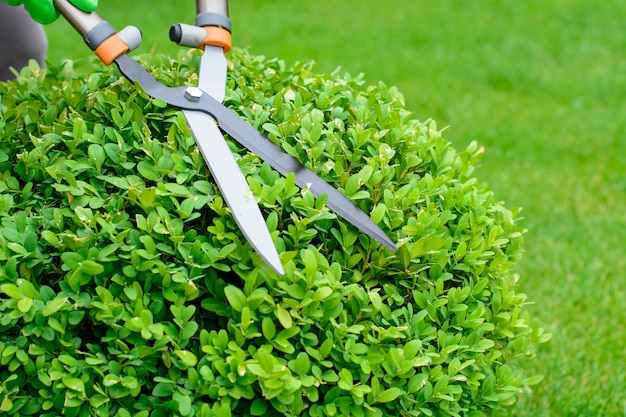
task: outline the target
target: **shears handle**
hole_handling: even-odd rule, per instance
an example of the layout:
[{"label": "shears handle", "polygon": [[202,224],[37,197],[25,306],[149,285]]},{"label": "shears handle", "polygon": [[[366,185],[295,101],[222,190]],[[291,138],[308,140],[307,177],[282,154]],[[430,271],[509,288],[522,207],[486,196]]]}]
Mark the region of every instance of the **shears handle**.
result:
[{"label": "shears handle", "polygon": [[229,13],[228,8],[228,0],[196,0],[196,4],[197,14],[200,15],[206,13],[213,13],[222,15],[228,17]]},{"label": "shears handle", "polygon": [[71,4],[69,0],[54,0],[54,6],[61,14],[75,29],[83,38],[84,41],[90,48],[101,60],[104,64],[109,65],[118,57],[135,49],[141,44],[141,34],[140,30],[133,26],[129,26],[118,32],[115,29],[111,24],[103,19],[95,12],[87,13],[82,11]]},{"label": "shears handle", "polygon": [[196,15],[195,25],[179,24],[172,26],[170,30],[170,39],[174,42],[181,46],[203,49],[207,45],[218,46],[223,48],[225,53],[232,49],[232,38],[231,34],[232,28],[231,22],[229,18],[228,5],[227,0],[196,0],[197,17]]}]

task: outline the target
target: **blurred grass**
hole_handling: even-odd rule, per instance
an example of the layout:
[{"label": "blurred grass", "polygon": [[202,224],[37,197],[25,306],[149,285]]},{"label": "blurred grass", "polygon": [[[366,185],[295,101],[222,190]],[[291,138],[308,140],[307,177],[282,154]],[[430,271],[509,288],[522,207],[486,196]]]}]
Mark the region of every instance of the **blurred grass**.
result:
[{"label": "blurred grass", "polygon": [[[626,100],[626,3],[616,0],[529,0],[522,2],[498,0],[440,0],[436,2],[391,0],[370,3],[356,0],[241,0],[230,4],[235,46],[248,47],[251,53],[284,59],[288,62],[315,60],[319,72],[327,72],[339,67],[353,74],[363,72],[370,83],[381,81],[396,86],[404,93],[408,107],[420,119],[434,118],[440,127],[449,126],[446,135],[458,149],[476,139],[488,149],[477,175],[494,189],[496,196],[511,206],[523,206],[527,232],[525,257],[519,268],[521,289],[533,304],[527,307],[555,336],[526,366],[546,376],[545,381],[529,393],[524,393],[509,416],[626,416],[626,289]],[[144,31],[143,51],[176,54],[179,50],[166,39],[170,23],[194,21],[194,2],[163,2],[103,0],[99,12],[118,28],[134,23]],[[89,52],[69,26],[61,21],[49,26],[51,61],[87,56]]]}]

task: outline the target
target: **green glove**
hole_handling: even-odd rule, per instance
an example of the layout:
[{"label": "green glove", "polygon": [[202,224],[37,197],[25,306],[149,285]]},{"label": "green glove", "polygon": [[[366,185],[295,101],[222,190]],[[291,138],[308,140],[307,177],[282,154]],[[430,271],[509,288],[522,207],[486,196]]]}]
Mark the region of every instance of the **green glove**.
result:
[{"label": "green glove", "polygon": [[[10,5],[15,6],[23,4],[34,20],[42,24],[47,24],[51,23],[58,18],[60,14],[55,8],[52,0],[2,0]],[[88,12],[94,11],[98,5],[98,0],[69,0],[73,5],[83,11]]]}]

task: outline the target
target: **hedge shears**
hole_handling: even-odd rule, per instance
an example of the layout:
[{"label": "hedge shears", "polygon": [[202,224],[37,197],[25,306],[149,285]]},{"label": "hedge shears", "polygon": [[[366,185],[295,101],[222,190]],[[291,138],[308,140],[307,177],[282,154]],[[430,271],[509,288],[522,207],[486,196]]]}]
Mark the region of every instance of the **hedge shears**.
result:
[{"label": "hedge shears", "polygon": [[284,271],[278,254],[259,207],[222,133],[226,134],[268,163],[284,176],[293,172],[297,186],[309,189],[316,197],[324,193],[328,194],[327,206],[359,229],[391,250],[396,251],[396,245],[369,216],[337,190],[255,129],[222,103],[225,93],[227,64],[224,54],[232,48],[231,23],[229,17],[227,0],[196,0],[197,15],[194,25],[180,24],[170,27],[170,39],[182,46],[198,48],[203,51],[199,72],[198,86],[164,86],[128,53],[141,45],[141,32],[131,25],[118,32],[109,22],[102,19],[96,12],[86,13],[76,8],[67,0],[54,0],[55,7],[81,35],[84,41],[106,65],[116,64],[123,76],[140,85],[149,96],[156,99],[161,99],[173,107],[181,109],[215,181],[235,220],[245,237],[264,260],[277,274],[282,275]]}]

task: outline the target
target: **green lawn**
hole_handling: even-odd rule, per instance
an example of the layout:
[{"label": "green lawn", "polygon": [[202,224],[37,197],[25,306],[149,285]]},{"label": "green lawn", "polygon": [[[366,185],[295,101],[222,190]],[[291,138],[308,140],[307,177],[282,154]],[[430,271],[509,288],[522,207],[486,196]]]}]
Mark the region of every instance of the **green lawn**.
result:
[{"label": "green lawn", "polygon": [[[289,64],[299,60],[316,60],[318,71],[327,72],[339,67],[353,74],[364,72],[367,82],[397,85],[405,95],[407,106],[420,119],[434,118],[440,127],[449,126],[446,135],[459,149],[476,139],[488,149],[477,176],[489,184],[507,205],[523,207],[527,232],[525,258],[519,266],[520,290],[528,295],[530,311],[554,336],[526,366],[545,375],[545,381],[532,392],[523,394],[510,416],[626,416],[626,261],[626,45],[626,2],[615,0],[528,0],[523,2],[496,0],[462,0],[365,2],[354,0],[244,0],[231,3],[235,44],[256,54],[282,58]],[[100,12],[118,28],[134,22],[145,32],[142,52],[162,52],[174,55],[178,51],[167,39],[169,24],[179,21],[193,22],[194,2],[163,2],[103,0]],[[84,57],[89,53],[66,23],[59,22],[49,26],[51,60]]]}]

